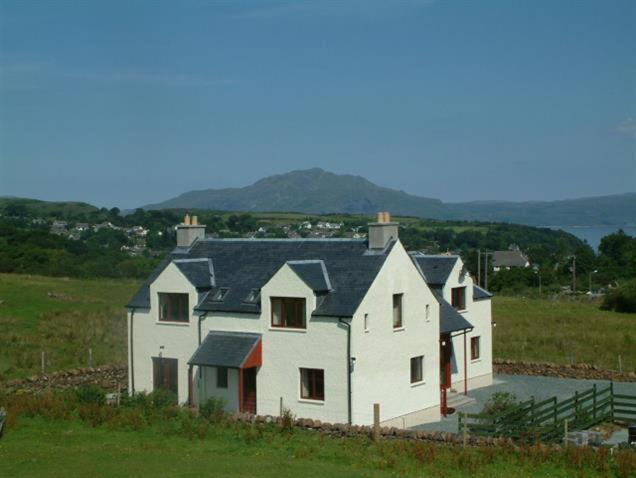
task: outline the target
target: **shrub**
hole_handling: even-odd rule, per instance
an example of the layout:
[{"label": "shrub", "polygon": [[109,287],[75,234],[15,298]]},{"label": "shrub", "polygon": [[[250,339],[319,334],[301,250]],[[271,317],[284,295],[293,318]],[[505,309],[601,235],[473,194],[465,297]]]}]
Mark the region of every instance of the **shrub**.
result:
[{"label": "shrub", "polygon": [[211,397],[199,406],[199,412],[202,417],[210,421],[215,422],[221,421],[225,415],[225,410],[226,400],[222,398],[218,397]]},{"label": "shrub", "polygon": [[83,404],[87,404],[104,405],[106,400],[105,392],[101,388],[96,385],[92,384],[82,384],[76,391],[76,397],[78,402]]},{"label": "shrub", "polygon": [[78,413],[79,417],[84,421],[88,423],[93,427],[95,427],[109,421],[116,415],[116,411],[113,407],[100,405],[95,403],[84,403],[79,405]]},{"label": "shrub", "polygon": [[605,310],[613,310],[618,312],[629,313],[636,312],[636,278],[625,282],[615,289],[608,292],[603,301],[601,308]]},{"label": "shrub", "polygon": [[283,431],[288,432],[293,432],[294,428],[295,420],[295,416],[289,408],[283,406],[281,416],[281,426]]},{"label": "shrub", "polygon": [[484,406],[480,413],[487,416],[488,418],[492,418],[498,415],[512,411],[517,407],[518,403],[517,398],[513,393],[505,392],[497,392],[492,394]]}]

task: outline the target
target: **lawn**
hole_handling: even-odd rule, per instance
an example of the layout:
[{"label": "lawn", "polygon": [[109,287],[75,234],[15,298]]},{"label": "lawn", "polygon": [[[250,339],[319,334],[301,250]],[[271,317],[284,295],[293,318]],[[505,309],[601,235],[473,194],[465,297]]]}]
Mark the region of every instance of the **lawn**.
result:
[{"label": "lawn", "polygon": [[516,451],[509,447],[499,448],[464,449],[428,443],[391,440],[376,444],[366,438],[332,438],[312,432],[299,431],[285,432],[275,426],[225,425],[211,425],[205,437],[186,438],[180,432],[172,433],[167,425],[153,426],[137,431],[114,429],[106,424],[92,427],[76,419],[58,420],[37,417],[19,419],[17,427],[10,428],[0,442],[0,476],[43,477],[89,476],[153,476],[190,477],[196,476],[269,477],[368,477],[391,476],[464,477],[510,477],[629,476],[636,464],[631,453],[625,452],[612,460],[607,455],[597,458],[592,450],[553,453],[541,448],[532,448]]},{"label": "lawn", "polygon": [[0,380],[26,376],[39,372],[41,367],[41,352],[45,351],[46,369],[50,371],[79,366],[89,366],[89,347],[93,353],[93,364],[114,363],[126,363],[126,313],[124,306],[139,286],[139,280],[74,279],[8,274],[0,274],[0,375]]},{"label": "lawn", "polygon": [[621,356],[623,371],[636,371],[636,314],[626,314],[600,310],[597,303],[559,300],[555,301],[501,296],[493,298],[493,319],[496,323],[494,330],[494,357],[499,358],[532,361],[563,363],[586,363],[596,365],[602,368],[618,370],[618,357]]}]

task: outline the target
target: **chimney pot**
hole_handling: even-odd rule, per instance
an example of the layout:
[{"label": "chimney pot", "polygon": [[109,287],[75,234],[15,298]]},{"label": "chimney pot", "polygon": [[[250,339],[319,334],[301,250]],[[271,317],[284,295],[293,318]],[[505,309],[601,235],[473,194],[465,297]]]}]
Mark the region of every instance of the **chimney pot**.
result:
[{"label": "chimney pot", "polygon": [[189,225],[191,224],[190,215],[188,214],[186,214],[184,218],[184,220],[183,224],[185,225]]},{"label": "chimney pot", "polygon": [[378,223],[382,223],[383,222],[384,214],[383,212],[378,212],[377,215],[377,221]]},{"label": "chimney pot", "polygon": [[391,221],[391,216],[389,212],[384,212],[384,222],[388,223],[389,222]]},{"label": "chimney pot", "polygon": [[198,225],[198,216],[194,215],[193,217],[192,215],[191,221],[191,225]]}]

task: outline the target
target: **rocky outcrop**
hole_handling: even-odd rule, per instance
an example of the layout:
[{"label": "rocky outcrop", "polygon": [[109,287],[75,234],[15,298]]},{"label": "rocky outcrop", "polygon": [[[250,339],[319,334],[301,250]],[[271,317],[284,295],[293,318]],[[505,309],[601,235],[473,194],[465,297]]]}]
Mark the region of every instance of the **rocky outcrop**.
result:
[{"label": "rocky outcrop", "polygon": [[593,365],[583,364],[561,364],[547,363],[529,362],[495,359],[493,362],[493,369],[494,373],[516,375],[542,376],[564,378],[617,381],[624,382],[632,382],[636,381],[636,373],[632,372],[621,372],[603,369]]},{"label": "rocky outcrop", "polygon": [[95,368],[77,368],[33,376],[25,379],[12,380],[4,383],[0,383],[0,392],[4,391],[8,393],[22,393],[37,392],[49,390],[63,390],[75,388],[83,384],[95,384],[102,388],[108,392],[114,392],[118,390],[125,391],[127,387],[127,368],[121,366],[105,365]]}]

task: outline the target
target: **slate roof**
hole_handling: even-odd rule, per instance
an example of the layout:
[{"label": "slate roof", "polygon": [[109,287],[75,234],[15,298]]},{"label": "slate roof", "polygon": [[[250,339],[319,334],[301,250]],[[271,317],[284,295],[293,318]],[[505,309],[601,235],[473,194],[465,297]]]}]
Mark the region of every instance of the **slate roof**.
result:
[{"label": "slate roof", "polygon": [[492,296],[492,294],[486,290],[476,285],[473,285],[473,300],[477,301],[479,300],[490,299]]},{"label": "slate roof", "polygon": [[412,259],[418,266],[425,277],[428,284],[431,285],[444,285],[448,278],[459,257],[457,256],[427,255],[417,252],[410,253]]},{"label": "slate roof", "polygon": [[240,368],[244,363],[261,338],[261,334],[251,333],[231,332],[211,331],[206,337],[187,363],[194,365],[236,368]]},{"label": "slate roof", "polygon": [[524,256],[522,252],[518,250],[508,250],[504,251],[493,251],[492,262],[493,267],[526,267],[528,264],[528,260],[526,256]]},{"label": "slate roof", "polygon": [[207,258],[198,258],[194,259],[174,259],[173,262],[195,287],[199,289],[210,288],[214,285],[214,274],[212,261]]},{"label": "slate roof", "polygon": [[311,260],[307,261],[288,261],[287,263],[294,272],[315,292],[326,292],[332,289],[331,285],[324,261],[320,260]]},{"label": "slate roof", "polygon": [[[189,249],[176,249],[164,260],[129,303],[128,307],[149,308],[149,285],[173,259],[211,259],[214,275],[214,285],[195,308],[199,311],[210,311],[260,313],[260,302],[250,303],[245,301],[252,290],[260,290],[286,262],[307,261],[320,261],[324,264],[323,279],[319,278],[317,266],[304,267],[299,264],[296,269],[301,271],[299,275],[303,280],[312,282],[311,287],[323,287],[320,280],[329,280],[331,289],[320,296],[313,316],[352,317],[394,245],[394,240],[382,251],[369,251],[366,240],[360,239],[206,239],[195,242]],[[222,301],[212,301],[218,288],[228,288]]]},{"label": "slate roof", "polygon": [[469,329],[473,330],[473,325],[449,303],[444,299],[438,291],[433,290],[433,293],[440,305],[440,334],[445,333],[449,333]]}]

